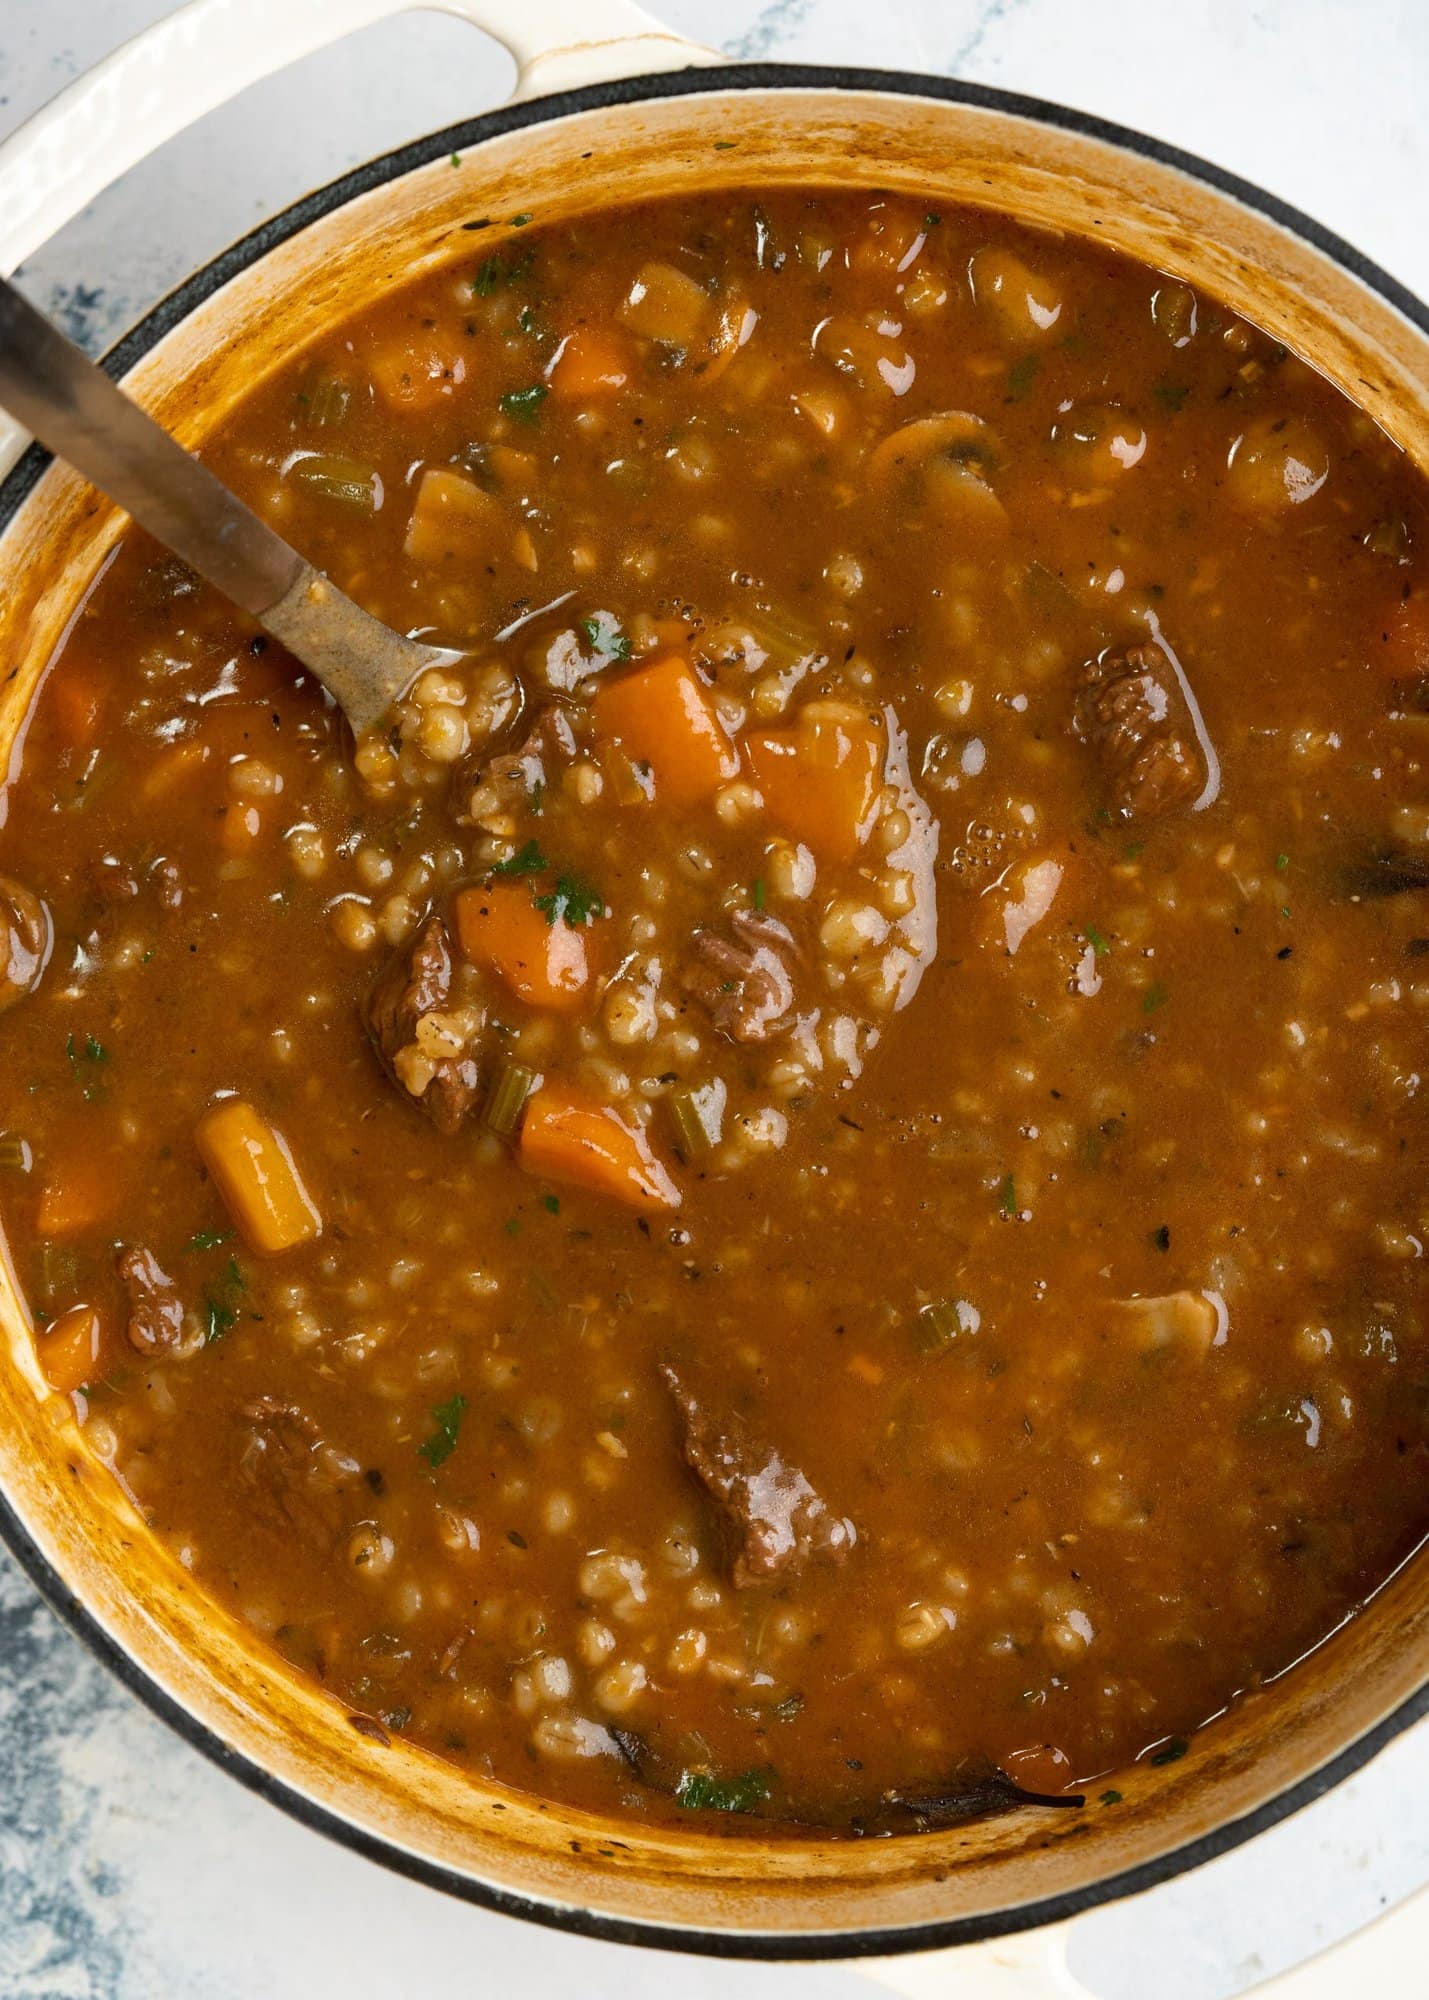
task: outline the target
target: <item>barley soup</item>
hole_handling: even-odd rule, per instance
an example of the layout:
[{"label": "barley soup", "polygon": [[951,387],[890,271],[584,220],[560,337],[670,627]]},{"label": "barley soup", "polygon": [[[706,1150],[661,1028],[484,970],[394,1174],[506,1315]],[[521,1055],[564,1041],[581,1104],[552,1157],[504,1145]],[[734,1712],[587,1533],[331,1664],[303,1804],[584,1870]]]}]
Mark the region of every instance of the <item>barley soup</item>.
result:
[{"label": "barley soup", "polygon": [[905,200],[777,191],[571,221],[474,215],[456,256],[296,356],[210,440],[206,461],[379,618],[470,650],[470,668],[425,675],[387,729],[354,746],[322,694],[235,612],[135,533],[94,586],[43,686],[5,791],[0,1204],[44,1374],[147,1521],[210,1592],[384,1741],[401,1734],[483,1777],[594,1809],[720,1827],[910,1832],[1031,1795],[1116,1802],[1117,1767],[1178,1756],[1193,1732],[1330,1636],[1414,1549],[1429,1522],[1426,1123],[1419,1081],[1429,1014],[1429,516],[1422,482],[1375,426],[1284,348],[1183,284],[1072,242]]}]

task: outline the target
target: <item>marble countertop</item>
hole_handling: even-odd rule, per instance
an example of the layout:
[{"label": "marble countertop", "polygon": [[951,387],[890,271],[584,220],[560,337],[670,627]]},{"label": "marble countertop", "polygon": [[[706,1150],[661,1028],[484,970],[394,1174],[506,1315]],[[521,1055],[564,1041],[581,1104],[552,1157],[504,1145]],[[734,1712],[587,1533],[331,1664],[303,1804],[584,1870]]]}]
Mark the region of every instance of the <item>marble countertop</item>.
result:
[{"label": "marble countertop", "polygon": [[[297,1826],[207,1765],[106,1675],[0,1553],[0,1993],[8,2000],[326,2000],[378,2000],[420,1990],[581,1994],[590,2000],[662,2000],[673,1980],[684,2000],[723,2000],[731,1968],[565,1937],[460,1905],[386,1873]],[[1429,71],[1429,9],[1411,0],[971,0],[680,0],[652,0],[670,24],[739,58],[854,63],[955,74],[1083,107],[1213,158],[1318,216],[1419,292],[1429,296],[1429,239],[1421,204],[1429,166],[1421,87]],[[23,282],[85,345],[101,348],[186,272],[266,215],[359,160],[496,103],[510,85],[510,61],[461,22],[422,13],[370,30],[253,91],[136,170],[30,262]],[[1325,1800],[1205,1870],[1080,1921],[1072,1963],[1101,2000],[1146,2000],[1152,1963],[1156,2000],[1220,2000],[1358,1926],[1429,1877],[1429,1730],[1421,1726]],[[0,0],[0,134],[173,0]],[[748,1999],[861,2000],[875,1990],[851,1967],[740,1967],[737,1978]]]}]

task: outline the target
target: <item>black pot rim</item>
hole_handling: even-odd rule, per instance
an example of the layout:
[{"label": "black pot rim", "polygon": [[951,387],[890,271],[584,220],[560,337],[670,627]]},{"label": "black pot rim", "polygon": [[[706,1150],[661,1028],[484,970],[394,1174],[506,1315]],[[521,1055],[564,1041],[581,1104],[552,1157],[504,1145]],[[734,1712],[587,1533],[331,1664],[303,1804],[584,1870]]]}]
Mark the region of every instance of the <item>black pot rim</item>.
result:
[{"label": "black pot rim", "polygon": [[[716,1930],[680,1923],[660,1925],[601,1914],[597,1909],[542,1903],[412,1854],[316,1803],[226,1743],[154,1680],[110,1635],[45,1556],[6,1495],[0,1492],[0,1538],[54,1611],[132,1694],[212,1763],[301,1824],[397,1874],[469,1903],[551,1928],[611,1942],[723,1958],[786,1962],[890,1956],[974,1943],[1065,1921],[1112,1900],[1143,1891],[1229,1851],[1316,1800],[1372,1760],[1394,1738],[1429,1711],[1429,1682],[1326,1764],[1250,1812],[1145,1863],[1068,1892],[986,1915],[892,1928],[796,1933]],[[1352,275],[1429,337],[1429,305],[1334,232],[1271,193],[1197,156],[1127,127],[1046,100],[945,77],[850,67],[749,63],[624,78],[512,104],[419,139],[350,171],[250,232],[177,287],[107,353],[103,364],[116,379],[127,373],[156,343],[230,279],[279,245],[356,197],[433,161],[511,132],[579,113],[664,98],[749,89],[817,89],[924,97],[1020,118],[1114,145],[1201,182],[1276,223]],[[50,454],[33,444],[0,485],[0,534],[50,463]]]}]

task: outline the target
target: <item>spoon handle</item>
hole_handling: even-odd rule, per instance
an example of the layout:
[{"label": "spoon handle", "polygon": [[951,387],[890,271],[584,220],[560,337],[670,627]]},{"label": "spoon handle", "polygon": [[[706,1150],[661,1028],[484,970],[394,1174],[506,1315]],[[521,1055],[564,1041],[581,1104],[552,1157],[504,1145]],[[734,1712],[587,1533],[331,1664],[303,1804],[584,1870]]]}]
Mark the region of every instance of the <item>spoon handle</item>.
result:
[{"label": "spoon handle", "polygon": [[291,591],[307,567],[299,554],[124,393],[105,373],[9,283],[0,279],[0,404],[93,484],[119,503],[139,524],[242,609],[260,620]]},{"label": "spoon handle", "polygon": [[283,643],[334,697],[358,735],[382,721],[392,703],[424,667],[457,664],[462,654],[405,638],[365,612],[308,562],[133,401],[8,282],[0,278],[0,404],[48,447],[119,504],[147,531]]}]

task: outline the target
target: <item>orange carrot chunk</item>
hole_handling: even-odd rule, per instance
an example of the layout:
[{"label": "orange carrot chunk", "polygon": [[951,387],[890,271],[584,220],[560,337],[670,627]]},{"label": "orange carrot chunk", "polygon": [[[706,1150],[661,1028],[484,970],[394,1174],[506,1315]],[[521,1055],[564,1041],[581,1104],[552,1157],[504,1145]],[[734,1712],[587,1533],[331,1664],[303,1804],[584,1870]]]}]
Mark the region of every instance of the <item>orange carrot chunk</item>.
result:
[{"label": "orange carrot chunk", "polygon": [[552,1082],[543,1085],[528,1102],[520,1134],[520,1161],[525,1170],[540,1177],[579,1186],[641,1210],[677,1208],[682,1195],[663,1163],[654,1155],[643,1132],[626,1124],[614,1109],[564,1083]]},{"label": "orange carrot chunk", "polygon": [[367,364],[373,385],[382,401],[395,411],[415,414],[429,410],[453,395],[466,377],[465,357],[456,341],[433,328],[414,328],[383,343],[369,355]]},{"label": "orange carrot chunk", "polygon": [[105,703],[105,691],[96,669],[71,668],[62,664],[50,680],[48,692],[58,730],[68,744],[79,749],[89,748],[97,737]]},{"label": "orange carrot chunk", "polygon": [[871,718],[846,719],[802,719],[790,728],[752,733],[744,739],[750,763],[770,817],[785,831],[807,844],[817,858],[840,863],[852,860],[870,831],[883,768],[884,748],[882,729]]},{"label": "orange carrot chunk", "polygon": [[547,379],[553,394],[564,400],[586,402],[602,396],[618,393],[629,382],[632,364],[628,346],[618,335],[582,326],[576,329],[562,342],[547,372]]},{"label": "orange carrot chunk", "polygon": [[423,472],[404,541],[404,552],[417,562],[433,564],[460,557],[483,563],[511,539],[500,502],[464,474],[448,467],[435,467]]},{"label": "orange carrot chunk", "polygon": [[517,997],[533,1006],[568,1011],[581,1006],[591,977],[584,929],[569,926],[561,916],[553,922],[535,905],[530,885],[525,882],[494,882],[489,886],[464,888],[455,899],[456,929],[461,950],[470,962],[494,971]]},{"label": "orange carrot chunk", "polygon": [[738,755],[720,721],[704,685],[681,652],[662,654],[602,687],[593,706],[596,733],[606,743],[621,750],[633,765],[649,765],[658,798],[681,808],[707,801],[716,789],[739,772]]},{"label": "orange carrot chunk", "polygon": [[48,1239],[75,1236],[105,1220],[113,1208],[116,1190],[123,1176],[99,1156],[67,1159],[63,1167],[49,1174],[41,1192],[36,1217],[37,1234]]},{"label": "orange carrot chunk", "polygon": [[97,1310],[86,1304],[79,1304],[66,1311],[35,1336],[35,1352],[40,1369],[51,1389],[61,1394],[73,1394],[94,1378],[97,1372],[102,1341],[102,1326]]},{"label": "orange carrot chunk", "polygon": [[1429,672],[1429,591],[1419,591],[1393,603],[1375,624],[1371,655],[1377,667],[1391,676],[1414,680]]},{"label": "orange carrot chunk", "polygon": [[274,1255],[320,1236],[322,1220],[303,1184],[284,1137],[247,1101],[232,1098],[220,1100],[201,1116],[195,1131],[196,1145],[224,1201],[253,1250]]}]

